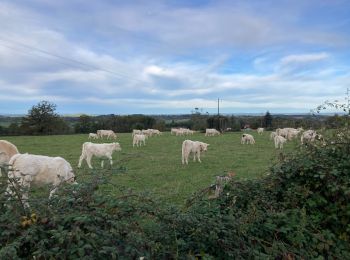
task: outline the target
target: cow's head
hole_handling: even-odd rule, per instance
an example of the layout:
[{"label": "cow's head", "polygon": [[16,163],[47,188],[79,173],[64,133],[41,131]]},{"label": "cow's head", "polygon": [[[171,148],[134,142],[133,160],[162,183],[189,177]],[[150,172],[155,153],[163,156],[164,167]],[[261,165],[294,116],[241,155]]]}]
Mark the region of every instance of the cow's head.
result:
[{"label": "cow's head", "polygon": [[118,142],[114,142],[113,145],[114,150],[117,151],[121,151],[121,147],[119,143]]},{"label": "cow's head", "polygon": [[200,150],[203,151],[207,151],[207,146],[208,148],[209,144],[201,142],[200,145]]},{"label": "cow's head", "polygon": [[62,162],[60,163],[57,175],[61,182],[65,182],[71,184],[77,184],[75,175],[71,166],[68,162],[63,159],[62,158]]}]

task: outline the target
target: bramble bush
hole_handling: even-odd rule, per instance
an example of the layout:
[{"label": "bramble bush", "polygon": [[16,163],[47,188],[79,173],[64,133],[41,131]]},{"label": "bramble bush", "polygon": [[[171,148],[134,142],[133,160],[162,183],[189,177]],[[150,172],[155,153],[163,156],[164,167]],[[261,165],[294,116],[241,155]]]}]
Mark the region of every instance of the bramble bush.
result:
[{"label": "bramble bush", "polygon": [[106,195],[98,188],[102,185],[108,185],[108,177],[97,174],[87,182],[76,186],[63,186],[56,197],[50,200],[33,198],[30,202],[31,209],[24,209],[18,199],[8,201],[4,194],[7,185],[4,177],[0,182],[0,235],[0,259],[32,258],[39,259],[75,259],[79,258],[90,259],[137,259],[143,255],[146,259],[193,259],[201,257],[205,259],[251,259],[255,258],[278,259],[350,259],[350,150],[349,129],[344,129],[327,138],[325,144],[319,143],[303,146],[294,154],[281,156],[281,161],[272,167],[269,175],[257,180],[232,180],[225,187],[221,197],[210,200],[204,191],[195,192],[183,208],[159,203],[157,199],[148,194],[136,194],[125,189],[120,196]]}]

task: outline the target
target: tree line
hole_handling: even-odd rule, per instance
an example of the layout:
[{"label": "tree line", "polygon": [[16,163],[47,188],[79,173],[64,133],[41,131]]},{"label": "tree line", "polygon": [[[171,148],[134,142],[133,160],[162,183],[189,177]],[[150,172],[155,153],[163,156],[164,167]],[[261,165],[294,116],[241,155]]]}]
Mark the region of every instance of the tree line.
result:
[{"label": "tree line", "polygon": [[203,131],[207,128],[214,128],[223,131],[237,131],[248,128],[255,129],[259,127],[263,127],[269,130],[286,127],[300,127],[318,129],[323,127],[330,128],[338,128],[342,123],[342,116],[338,115],[330,116],[315,116],[311,115],[301,116],[272,115],[267,111],[265,115],[261,116],[240,116],[212,115],[201,113],[197,110],[188,115],[178,116],[151,116],[139,114],[129,115],[117,115],[113,114],[96,116],[82,115],[78,117],[68,117],[60,116],[56,111],[56,104],[46,101],[41,101],[36,105],[32,106],[27,115],[19,118],[8,118],[4,117],[0,118],[0,122],[7,121],[8,125],[0,125],[0,135],[48,135],[63,134],[86,133],[95,132],[99,129],[109,129],[119,133],[126,132],[130,132],[134,129],[146,129],[151,128],[166,131],[173,127],[184,127],[199,131]]}]

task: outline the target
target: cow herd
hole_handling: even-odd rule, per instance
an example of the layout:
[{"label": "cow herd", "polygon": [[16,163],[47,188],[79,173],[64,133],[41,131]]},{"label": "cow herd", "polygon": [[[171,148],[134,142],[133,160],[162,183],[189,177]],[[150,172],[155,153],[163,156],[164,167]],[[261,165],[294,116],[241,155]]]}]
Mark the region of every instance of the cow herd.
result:
[{"label": "cow herd", "polygon": [[[31,185],[42,184],[51,185],[50,198],[54,194],[62,183],[67,183],[76,184],[74,172],[69,162],[61,157],[51,157],[42,155],[24,154],[20,154],[16,146],[5,140],[0,140],[0,165],[9,164],[8,174],[9,180],[7,192],[10,196],[16,188],[26,188],[26,192],[22,192],[22,198],[25,202],[25,206],[29,206],[27,202],[28,198],[28,189]],[[121,151],[121,147],[119,143],[115,142],[109,143],[100,143],[84,142],[82,146],[82,152],[78,164],[78,168],[80,168],[84,159],[90,169],[92,169],[91,160],[93,156],[100,158],[107,158],[112,166],[113,163],[112,156],[115,151]],[[313,130],[302,131],[304,129],[284,128],[278,129],[270,134],[270,139],[274,141],[275,147],[282,149],[285,143],[299,136],[302,144],[316,141],[324,138]],[[184,140],[182,144],[182,155],[181,160],[182,164],[188,164],[188,159],[191,154],[193,155],[193,161],[201,162],[200,153],[207,151],[209,144],[200,141]],[[155,135],[162,135],[161,131],[154,129],[148,129],[146,130],[133,130],[132,135],[132,147],[138,147],[145,144],[147,138]],[[111,130],[98,130],[96,134],[91,132],[88,136],[89,139],[116,139],[118,135]],[[170,135],[174,134],[178,136],[187,135],[193,135],[195,131],[183,128],[173,128]],[[255,140],[253,135],[244,132],[241,137],[241,144],[255,144]],[[206,129],[205,136],[214,136],[222,134],[215,129]],[[265,131],[262,128],[258,128],[256,133],[261,134]],[[103,160],[101,160],[101,167],[103,168]]]}]

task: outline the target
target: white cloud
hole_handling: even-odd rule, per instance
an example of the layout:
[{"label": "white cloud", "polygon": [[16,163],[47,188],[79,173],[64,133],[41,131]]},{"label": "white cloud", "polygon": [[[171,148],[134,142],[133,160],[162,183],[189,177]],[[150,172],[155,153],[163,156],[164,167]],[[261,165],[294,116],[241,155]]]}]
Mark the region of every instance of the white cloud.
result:
[{"label": "white cloud", "polygon": [[281,65],[284,66],[291,64],[303,64],[308,63],[317,62],[328,59],[331,56],[327,53],[323,52],[319,53],[303,54],[298,54],[290,55],[286,56],[281,59]]}]

